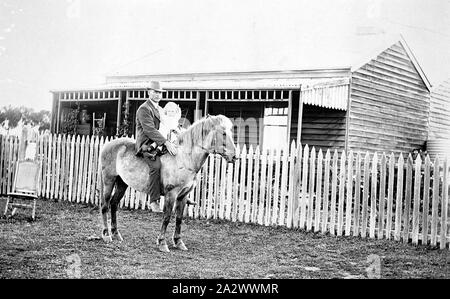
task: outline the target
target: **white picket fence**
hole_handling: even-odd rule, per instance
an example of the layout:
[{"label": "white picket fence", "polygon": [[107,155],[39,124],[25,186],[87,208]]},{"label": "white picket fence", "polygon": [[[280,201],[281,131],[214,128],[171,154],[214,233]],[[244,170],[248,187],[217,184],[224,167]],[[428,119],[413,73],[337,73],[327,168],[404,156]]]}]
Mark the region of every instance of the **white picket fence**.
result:
[{"label": "white picket fence", "polygon": [[[423,162],[419,155],[414,161],[410,155],[405,159],[402,155],[369,153],[321,152],[307,146],[297,146],[293,141],[289,151],[260,152],[259,147],[238,149],[239,160],[234,164],[229,164],[219,156],[210,156],[198,175],[200,180],[189,196],[198,205],[189,207],[187,213],[189,217],[203,219],[222,219],[271,226],[283,226],[339,236],[357,236],[425,244],[446,248],[450,242],[449,193],[448,161],[437,158],[432,162],[428,157]],[[95,137],[56,135],[39,135],[37,146],[37,156],[43,157],[41,197],[79,203],[99,204],[97,172],[99,153],[106,139]],[[10,189],[19,146],[17,137],[0,136],[0,190],[3,195]],[[148,209],[149,200],[147,195],[128,188],[120,204],[120,208],[139,209]]]}]

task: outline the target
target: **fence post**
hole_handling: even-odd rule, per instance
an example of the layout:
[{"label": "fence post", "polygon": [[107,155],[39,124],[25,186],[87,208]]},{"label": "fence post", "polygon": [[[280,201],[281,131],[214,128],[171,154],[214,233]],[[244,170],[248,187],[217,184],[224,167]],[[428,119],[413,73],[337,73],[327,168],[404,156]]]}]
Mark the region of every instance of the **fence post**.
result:
[{"label": "fence post", "polygon": [[346,156],[345,151],[342,151],[341,156],[340,162],[339,177],[339,195],[337,221],[338,219],[337,226],[337,235],[342,237],[343,225],[344,200],[345,202],[344,193],[346,182]]},{"label": "fence post", "polygon": [[87,184],[88,174],[91,169],[89,166],[89,158],[90,136],[88,135],[85,140],[84,150],[83,165],[83,170],[82,191],[82,196],[81,201],[87,203],[88,201],[87,193],[88,183]]},{"label": "fence post", "polygon": [[60,200],[60,188],[62,187],[60,182],[60,178],[62,166],[61,149],[62,146],[61,141],[61,136],[59,133],[58,136],[56,143],[56,159],[55,164],[56,168],[55,183],[54,197],[56,200]]},{"label": "fence post", "polygon": [[220,189],[220,200],[219,215],[219,219],[225,219],[225,209],[227,201],[226,192],[227,174],[226,176],[227,165],[226,161],[222,160],[221,166],[221,170]]},{"label": "fence post", "polygon": [[289,148],[287,147],[280,152],[280,159],[281,183],[281,187],[280,194],[278,215],[277,222],[278,225],[284,225],[286,217],[286,195],[288,190],[287,187],[288,162],[289,154]]},{"label": "fence post", "polygon": [[266,192],[266,199],[264,223],[265,227],[270,225],[271,218],[271,214],[272,192],[272,188],[273,182],[272,178],[273,178],[274,150],[269,150],[268,162],[267,167],[268,168],[267,173],[267,177],[266,181],[267,185]]},{"label": "fence post", "polygon": [[411,206],[412,186],[412,173],[413,163],[411,154],[409,154],[407,161],[406,176],[406,180],[405,201],[405,206],[403,218],[404,227],[403,234],[403,242],[406,243],[409,241],[409,232],[411,216],[410,213]]},{"label": "fence post", "polygon": [[281,150],[275,152],[275,172],[274,193],[273,200],[272,217],[271,224],[273,225],[277,225],[278,221],[279,210],[278,207],[279,203],[280,185],[280,174],[281,172],[280,165],[282,157],[281,154],[282,154]]},{"label": "fence post", "polygon": [[353,221],[354,225],[353,230],[353,236],[358,236],[359,234],[360,228],[359,230],[360,224],[360,215],[361,211],[360,204],[361,180],[361,155],[358,151],[356,158],[355,165],[356,163],[355,178],[355,189],[354,212]]},{"label": "fence post", "polygon": [[245,210],[244,203],[245,205],[246,177],[245,175],[246,171],[246,164],[248,156],[247,153],[247,148],[245,144],[244,145],[242,149],[241,161],[240,178],[239,186],[240,188],[238,206],[238,221],[243,222],[244,220],[244,214]]},{"label": "fence post", "polygon": [[[286,226],[291,229],[293,220],[292,221],[293,215],[293,194],[295,193],[294,188],[295,190],[296,186],[294,186],[294,177],[295,149],[296,151],[295,145],[295,141],[291,142],[288,161],[289,159],[289,171],[288,196],[287,209]],[[300,143],[298,146],[301,147]]]},{"label": "fence post", "polygon": [[328,149],[325,156],[325,164],[324,169],[325,173],[324,175],[324,179],[323,206],[322,220],[321,231],[322,233],[326,233],[328,224],[328,220],[329,198],[329,186],[330,164],[330,150]]},{"label": "fence post", "polygon": [[260,183],[261,181],[260,188],[260,193],[258,211],[258,224],[263,225],[264,223],[264,211],[265,197],[266,191],[265,193],[266,183],[266,176],[267,168],[266,170],[267,164],[267,151],[263,149],[261,156],[262,161],[261,164],[261,178]]},{"label": "fence post", "polygon": [[424,178],[423,200],[422,223],[422,245],[426,245],[428,242],[428,234],[429,228],[428,230],[429,222],[428,218],[429,216],[429,209],[430,175],[430,169],[431,161],[429,155],[427,155],[425,159]]},{"label": "fence post", "polygon": [[392,222],[393,200],[394,189],[395,169],[395,157],[393,153],[389,156],[389,171],[388,192],[387,204],[386,221],[386,236],[388,240],[391,239]]},{"label": "fence post", "polygon": [[226,201],[226,206],[225,219],[227,220],[231,220],[231,204],[233,196],[232,194],[233,188],[233,183],[232,178],[233,180],[233,174],[234,164],[232,163],[228,163],[227,177],[226,194],[227,194]]},{"label": "fence post", "polygon": [[260,159],[260,151],[259,146],[257,146],[255,151],[254,160],[255,167],[254,168],[254,173],[255,175],[253,189],[253,200],[251,212],[251,222],[256,223],[257,223],[258,201],[258,191],[260,191],[259,179]]},{"label": "fence post", "polygon": [[415,162],[414,181],[414,193],[413,216],[413,222],[412,239],[412,243],[416,245],[418,244],[419,232],[419,219],[420,197],[421,175],[421,167],[422,161],[420,155],[418,155]]},{"label": "fence post", "polygon": [[[300,217],[294,218],[294,227],[299,227],[303,230],[306,226],[306,205],[307,189],[308,181],[307,183],[309,164],[309,147],[307,143],[304,148],[303,155],[302,171],[301,198],[295,197],[294,201],[297,205],[297,211],[294,210],[295,215],[300,215]],[[298,204],[299,199],[301,204]],[[299,163],[300,165],[300,158]]]},{"label": "fence post", "polygon": [[77,190],[76,194],[77,202],[83,201],[82,200],[82,195],[83,189],[82,191],[83,183],[83,174],[84,162],[85,142],[85,135],[83,135],[80,140],[80,143],[78,144],[79,150],[79,155],[77,161],[78,161],[77,165],[78,169],[77,182]]},{"label": "fence post", "polygon": [[212,214],[213,219],[217,219],[217,215],[219,211],[218,207],[220,204],[220,200],[219,191],[220,187],[219,186],[219,182],[221,171],[220,172],[222,161],[221,157],[217,155],[214,155],[215,162],[214,169],[214,179],[213,186],[214,184],[213,198],[214,200]]},{"label": "fence post", "polygon": [[400,241],[401,225],[402,206],[403,200],[403,187],[404,159],[402,153],[401,153],[398,160],[397,186],[397,190],[395,206],[396,207],[395,212],[395,223],[394,240],[396,241]]},{"label": "fence post", "polygon": [[58,183],[60,184],[59,195],[58,195],[61,200],[64,200],[65,184],[65,176],[66,170],[65,172],[66,164],[66,136],[67,135],[63,134],[61,140],[61,163],[60,178]]},{"label": "fence post", "polygon": [[47,179],[46,184],[46,198],[50,198],[51,192],[51,184],[52,180],[51,176],[53,160],[52,159],[52,153],[53,135],[49,133],[49,137],[47,151],[47,168],[46,175]]},{"label": "fence post", "polygon": [[385,219],[385,215],[386,201],[385,197],[386,175],[386,155],[387,154],[383,153],[380,163],[380,176],[379,197],[379,212],[378,233],[378,239],[382,239],[384,235],[383,231]]},{"label": "fence post", "polygon": [[51,163],[51,168],[50,172],[51,178],[51,194],[50,192],[51,199],[55,199],[56,172],[57,166],[58,168],[57,161],[57,152],[56,154],[57,146],[57,142],[56,144],[57,139],[57,135],[53,133],[53,141],[51,145],[52,146],[51,157],[50,159]]},{"label": "fence post", "polygon": [[[93,147],[94,152],[93,163],[92,168],[93,166],[92,180],[91,199],[91,203],[95,205],[101,195],[100,193],[101,187],[98,181],[99,175],[101,169],[99,168],[100,164],[100,156],[99,149],[100,151],[99,139],[98,135],[93,138],[94,139],[95,137],[94,145],[94,149]],[[130,191],[131,187],[130,189],[129,187],[125,195],[124,203],[125,207],[129,207]]]},{"label": "fence post", "polygon": [[[310,166],[309,187],[309,197],[307,211],[307,223],[306,227],[309,232],[312,228],[313,214],[314,216],[313,210],[314,212],[314,203],[313,198],[314,200],[315,179],[315,167],[316,153],[314,145],[311,150],[310,161]],[[306,198],[302,200],[306,200]]]},{"label": "fence post", "polygon": [[346,220],[345,225],[345,234],[346,236],[350,236],[351,230],[352,210],[353,196],[352,192],[353,188],[353,161],[354,157],[353,152],[351,149],[348,158],[348,164],[347,170],[348,168],[347,177],[347,186],[346,207],[346,211],[345,216]]},{"label": "fence post", "polygon": [[45,151],[46,143],[46,134],[42,134],[40,138],[39,150],[40,156],[40,157],[42,160],[41,175],[39,196],[43,197],[45,194],[45,181],[46,175],[45,171],[46,159]]},{"label": "fence post", "polygon": [[[209,170],[210,157],[208,157],[203,167],[202,184],[203,188],[202,193],[200,204],[200,208],[199,215],[200,213],[200,218],[205,218],[206,216],[206,207],[207,195],[208,191],[207,189],[209,174],[208,172]],[[239,159],[235,164],[237,165],[239,163]],[[237,154],[239,157],[239,152],[237,149]],[[234,197],[233,195],[233,199],[234,201]]]},{"label": "fence post", "polygon": [[375,232],[377,213],[377,208],[376,210],[377,204],[376,205],[377,195],[377,187],[378,165],[378,157],[376,151],[375,153],[372,160],[371,182],[371,201],[370,214],[370,218],[369,237],[371,238],[375,238]]},{"label": "fence post", "polygon": [[431,236],[431,244],[432,246],[436,246],[437,240],[438,218],[439,193],[440,177],[440,172],[439,174],[440,166],[440,161],[438,155],[435,159],[434,163],[433,182],[433,190],[432,213]]},{"label": "fence post", "polygon": [[[210,155],[209,160],[210,158],[209,171],[208,188],[207,207],[206,217],[208,219],[212,218],[213,207],[212,206],[213,201],[214,181],[214,168],[216,160],[214,155]],[[241,158],[242,160],[242,155]]]},{"label": "fence post", "polygon": [[253,151],[253,147],[251,144],[247,155],[248,159],[247,181],[247,185],[245,201],[245,207],[244,222],[247,223],[250,221],[250,210],[252,194],[252,185],[253,181],[252,177],[253,173],[253,164],[254,158]]},{"label": "fence post", "polygon": [[447,235],[448,215],[447,216],[448,210],[448,161],[447,157],[444,157],[443,168],[443,178],[442,189],[443,191],[441,205],[441,219],[440,242],[440,249],[445,249],[447,241],[446,240]]},{"label": "fence post", "polygon": [[322,205],[322,183],[323,161],[323,153],[321,149],[319,149],[317,167],[317,177],[316,188],[315,207],[314,232],[318,232],[320,228],[321,213]]},{"label": "fence post", "polygon": [[366,238],[367,234],[368,209],[369,191],[369,180],[370,174],[369,169],[370,159],[370,155],[367,151],[365,156],[364,163],[364,175],[363,196],[362,215],[361,234],[362,238]]},{"label": "fence post", "polygon": [[332,170],[332,176],[331,193],[330,214],[330,226],[329,230],[331,235],[336,235],[336,200],[337,194],[336,196],[337,190],[338,166],[338,153],[336,149],[335,150],[333,155]]}]

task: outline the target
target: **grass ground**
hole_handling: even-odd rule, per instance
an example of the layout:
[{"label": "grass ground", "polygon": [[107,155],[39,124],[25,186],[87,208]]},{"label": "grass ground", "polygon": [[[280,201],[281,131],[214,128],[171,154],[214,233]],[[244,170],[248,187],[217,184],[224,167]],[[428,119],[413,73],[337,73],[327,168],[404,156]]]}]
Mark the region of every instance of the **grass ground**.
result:
[{"label": "grass ground", "polygon": [[[124,238],[124,243],[115,242],[107,244],[93,236],[98,236],[100,231],[98,210],[86,205],[40,200],[37,205],[37,220],[30,222],[25,211],[17,214],[11,219],[0,219],[0,278],[67,278],[73,272],[75,260],[79,257],[80,265],[80,277],[85,278],[293,278],[366,278],[376,273],[376,260],[380,261],[380,278],[450,278],[450,251],[434,249],[422,246],[418,247],[393,241],[364,239],[353,237],[337,237],[277,227],[268,227],[214,220],[186,220],[182,229],[184,241],[190,250],[185,252],[174,249],[168,254],[158,252],[155,242],[163,215],[140,210],[134,211],[120,210],[118,216],[119,228]],[[174,228],[174,218],[168,228],[170,238]],[[3,199],[0,204],[0,211],[3,211]]]}]

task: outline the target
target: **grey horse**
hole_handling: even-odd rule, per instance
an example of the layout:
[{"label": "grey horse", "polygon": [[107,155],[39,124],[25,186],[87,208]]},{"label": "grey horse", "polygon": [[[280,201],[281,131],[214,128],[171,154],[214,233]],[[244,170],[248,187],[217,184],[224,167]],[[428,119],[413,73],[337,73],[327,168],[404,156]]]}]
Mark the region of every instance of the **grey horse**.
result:
[{"label": "grey horse", "polygon": [[[174,156],[168,154],[161,156],[161,185],[165,196],[163,212],[164,214],[160,233],[157,239],[159,250],[163,252],[170,252],[165,237],[166,231],[172,212],[175,208],[176,218],[176,224],[173,236],[174,247],[183,250],[188,250],[181,238],[181,225],[188,194],[195,187],[197,174],[210,154],[220,154],[227,162],[232,163],[236,160],[236,148],[233,141],[232,130],[233,125],[229,118],[222,115],[204,117],[196,122],[185,131],[180,134],[177,141],[178,153]],[[134,139],[121,137],[104,144],[100,154],[100,183],[102,226],[102,237],[104,241],[109,242],[115,240],[124,241],[117,227],[117,208],[128,186],[140,192],[149,193],[149,179],[150,167],[145,158],[137,157],[134,150],[135,144]],[[111,233],[108,228],[107,213],[111,210]]]}]

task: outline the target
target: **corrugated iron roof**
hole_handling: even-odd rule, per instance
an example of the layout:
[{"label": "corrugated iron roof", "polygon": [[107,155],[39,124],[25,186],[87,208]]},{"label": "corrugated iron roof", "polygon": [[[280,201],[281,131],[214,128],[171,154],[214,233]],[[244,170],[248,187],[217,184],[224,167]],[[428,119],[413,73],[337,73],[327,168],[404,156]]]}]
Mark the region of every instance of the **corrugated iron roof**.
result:
[{"label": "corrugated iron roof", "polygon": [[[308,78],[298,79],[257,79],[235,80],[179,80],[161,81],[161,84],[164,89],[171,90],[179,89],[180,90],[229,90],[238,89],[247,90],[270,89],[298,89],[303,86],[304,89],[314,86],[332,86],[349,83],[349,79],[346,77],[342,77],[338,78],[326,78],[314,79]],[[68,92],[91,91],[126,90],[143,90],[149,87],[150,83],[149,81],[139,81],[135,82],[114,82],[98,85],[51,90],[51,92]]]},{"label": "corrugated iron roof", "polygon": [[316,40],[304,43],[293,40],[287,43],[278,45],[275,52],[273,45],[253,49],[251,45],[246,49],[238,53],[223,54],[222,52],[208,51],[187,57],[183,49],[174,49],[158,52],[154,55],[139,59],[112,72],[106,77],[108,82],[115,82],[145,79],[150,76],[177,76],[181,74],[185,76],[201,74],[222,74],[232,78],[239,72],[250,74],[254,72],[304,72],[318,70],[345,70],[354,71],[373,59],[383,51],[397,43],[401,43],[407,52],[409,57],[429,90],[432,86],[413,53],[402,36],[398,34],[382,34],[378,35],[347,35],[327,37],[318,36]]},{"label": "corrugated iron roof", "polygon": [[351,68],[362,60],[370,59],[373,51],[388,47],[402,39],[400,35],[396,34],[362,35],[345,34],[337,36],[319,35],[312,40],[303,40],[294,38],[278,40],[262,40],[263,44],[254,44],[250,39],[246,47],[233,47],[232,41],[228,44],[219,49],[210,49],[206,47],[199,47],[193,54],[184,48],[165,48],[152,54],[133,61],[110,72],[107,76],[122,76],[126,75],[137,76],[149,74],[209,73],[214,72],[239,72],[293,70],[343,68]]}]

